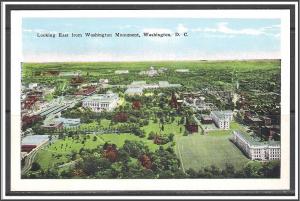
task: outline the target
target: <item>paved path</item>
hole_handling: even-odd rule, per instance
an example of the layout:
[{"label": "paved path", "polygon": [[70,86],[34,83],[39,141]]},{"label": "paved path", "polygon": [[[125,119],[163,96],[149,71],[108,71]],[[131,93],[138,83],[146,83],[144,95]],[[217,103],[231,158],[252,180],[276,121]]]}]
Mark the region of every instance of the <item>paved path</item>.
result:
[{"label": "paved path", "polygon": [[[176,136],[175,139],[176,137],[176,147],[178,154],[182,169],[185,174],[185,170],[182,157],[181,155],[181,151],[180,151],[178,138],[180,137]],[[182,148],[183,150],[183,147]]]},{"label": "paved path", "polygon": [[32,153],[25,158],[25,163],[21,171],[22,174],[26,174],[31,168],[31,166],[34,160],[36,155],[41,148],[48,144],[49,143],[46,143],[42,145],[33,151],[32,152]]}]

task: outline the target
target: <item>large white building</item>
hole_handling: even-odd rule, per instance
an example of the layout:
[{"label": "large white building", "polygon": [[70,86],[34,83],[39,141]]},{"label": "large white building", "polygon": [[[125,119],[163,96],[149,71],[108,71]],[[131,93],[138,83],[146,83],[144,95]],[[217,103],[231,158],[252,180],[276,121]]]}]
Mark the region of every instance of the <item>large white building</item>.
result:
[{"label": "large white building", "polygon": [[189,71],[189,69],[176,69],[175,72],[184,73],[188,73]]},{"label": "large white building", "polygon": [[230,120],[231,122],[233,118],[232,111],[231,113],[228,111],[212,111],[211,113],[211,117],[216,125],[217,125],[218,128],[223,129],[229,129],[230,127]]},{"label": "large white building", "polygon": [[153,69],[155,68],[151,66],[149,70],[147,71],[142,71],[138,74],[141,75],[149,75],[147,76],[151,77],[159,75],[159,72],[155,69]]},{"label": "large white building", "polygon": [[166,88],[172,88],[181,87],[181,84],[171,84],[167,81],[159,81],[158,84],[154,83],[146,83],[146,81],[134,81],[130,84],[126,86],[129,88],[136,88],[149,89]]},{"label": "large white building", "polygon": [[128,74],[129,72],[129,70],[117,70],[116,69],[115,74]]},{"label": "large white building", "polygon": [[278,141],[271,141],[273,140],[263,142],[255,141],[249,134],[243,133],[239,131],[234,131],[233,134],[233,142],[244,151],[245,154],[252,160],[280,160],[281,156],[280,142]]},{"label": "large white building", "polygon": [[69,72],[61,72],[60,71],[59,76],[80,76],[82,74],[80,70],[79,71]]},{"label": "large white building", "polygon": [[139,96],[143,95],[143,88],[141,87],[132,87],[128,88],[125,92],[125,94],[126,94],[130,96],[135,96],[135,95]]},{"label": "large white building", "polygon": [[28,88],[32,90],[32,89],[37,88],[38,84],[36,83],[29,83]]},{"label": "large white building", "polygon": [[117,94],[113,93],[108,93],[104,94],[99,94],[87,97],[87,98],[82,101],[82,106],[86,108],[90,108],[92,111],[97,112],[107,111],[111,111],[118,106],[119,97]]}]

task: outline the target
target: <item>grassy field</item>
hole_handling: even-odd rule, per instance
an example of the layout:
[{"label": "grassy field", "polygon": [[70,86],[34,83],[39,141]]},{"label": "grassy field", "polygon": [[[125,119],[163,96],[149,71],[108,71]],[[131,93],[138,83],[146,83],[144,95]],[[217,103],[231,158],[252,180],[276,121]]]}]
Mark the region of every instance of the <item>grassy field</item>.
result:
[{"label": "grassy field", "polygon": [[[177,125],[178,120],[180,120],[180,118],[178,117],[176,117],[173,123],[168,124],[164,124],[164,129],[165,130],[161,131],[161,134],[167,134],[165,135],[172,133],[175,135],[182,135],[185,129],[183,125]],[[150,120],[148,125],[141,128],[146,132],[147,137],[151,131],[152,131],[159,134],[160,133],[160,128],[158,123],[154,123],[152,120]],[[180,134],[180,126],[182,131]]]},{"label": "grassy field", "polygon": [[176,136],[176,148],[175,150],[182,163],[183,169],[186,170],[190,168],[197,170],[201,168],[209,166],[214,165],[220,168],[224,168],[227,162],[228,163],[232,164],[236,169],[240,169],[249,161],[239,149],[227,139],[231,136],[231,131],[213,131],[205,135],[201,135],[197,134],[186,136]]},{"label": "grassy field", "polygon": [[[147,140],[144,138],[140,138],[134,135],[130,134],[102,134],[100,135],[86,135],[88,136],[85,141],[85,143],[82,143],[85,135],[80,136],[79,140],[73,139],[71,137],[67,137],[64,139],[59,139],[48,145],[40,151],[38,153],[35,161],[39,163],[42,169],[45,169],[58,166],[59,165],[70,162],[70,158],[69,156],[73,151],[78,153],[81,148],[89,149],[93,149],[100,145],[104,144],[105,142],[112,143],[116,144],[118,147],[122,147],[125,141],[125,140],[136,141],[142,141],[148,146],[151,151],[155,151],[159,146],[155,144],[151,140]],[[93,140],[94,136],[98,137],[96,141]]]}]

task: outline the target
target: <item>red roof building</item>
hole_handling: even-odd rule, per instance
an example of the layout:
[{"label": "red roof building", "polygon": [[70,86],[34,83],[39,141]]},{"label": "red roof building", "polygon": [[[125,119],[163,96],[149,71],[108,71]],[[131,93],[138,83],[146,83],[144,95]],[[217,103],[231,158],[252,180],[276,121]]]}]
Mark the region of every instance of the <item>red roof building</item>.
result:
[{"label": "red roof building", "polygon": [[132,104],[132,108],[138,110],[142,107],[142,106],[141,102],[136,100],[137,101],[133,101]]},{"label": "red roof building", "polygon": [[94,92],[95,94],[96,88],[97,87],[91,86],[87,87],[85,87],[80,90],[79,91],[75,93],[75,95],[79,95],[88,96],[93,94]]},{"label": "red roof building", "polygon": [[84,82],[84,79],[82,77],[78,76],[77,77],[73,77],[71,80],[70,84],[73,85],[78,85]]},{"label": "red roof building", "polygon": [[22,121],[21,125],[22,123],[22,128],[23,128],[36,122],[42,119],[43,118],[39,115],[33,115],[31,116],[25,115],[22,117]]},{"label": "red roof building", "polygon": [[21,148],[21,152],[26,152],[28,153],[38,146],[34,145],[22,145]]},{"label": "red roof building", "polygon": [[34,105],[39,99],[36,95],[29,95],[31,96],[27,96],[27,98],[23,101],[21,105],[22,109],[31,109]]}]

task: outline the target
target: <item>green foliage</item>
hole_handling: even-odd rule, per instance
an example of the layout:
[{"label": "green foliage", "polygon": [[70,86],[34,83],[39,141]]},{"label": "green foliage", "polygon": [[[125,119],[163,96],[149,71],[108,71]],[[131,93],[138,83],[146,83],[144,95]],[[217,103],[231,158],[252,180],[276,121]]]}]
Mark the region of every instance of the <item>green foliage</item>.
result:
[{"label": "green foliage", "polygon": [[31,170],[34,171],[36,171],[40,169],[41,167],[39,163],[35,162],[33,162],[31,166]]}]

